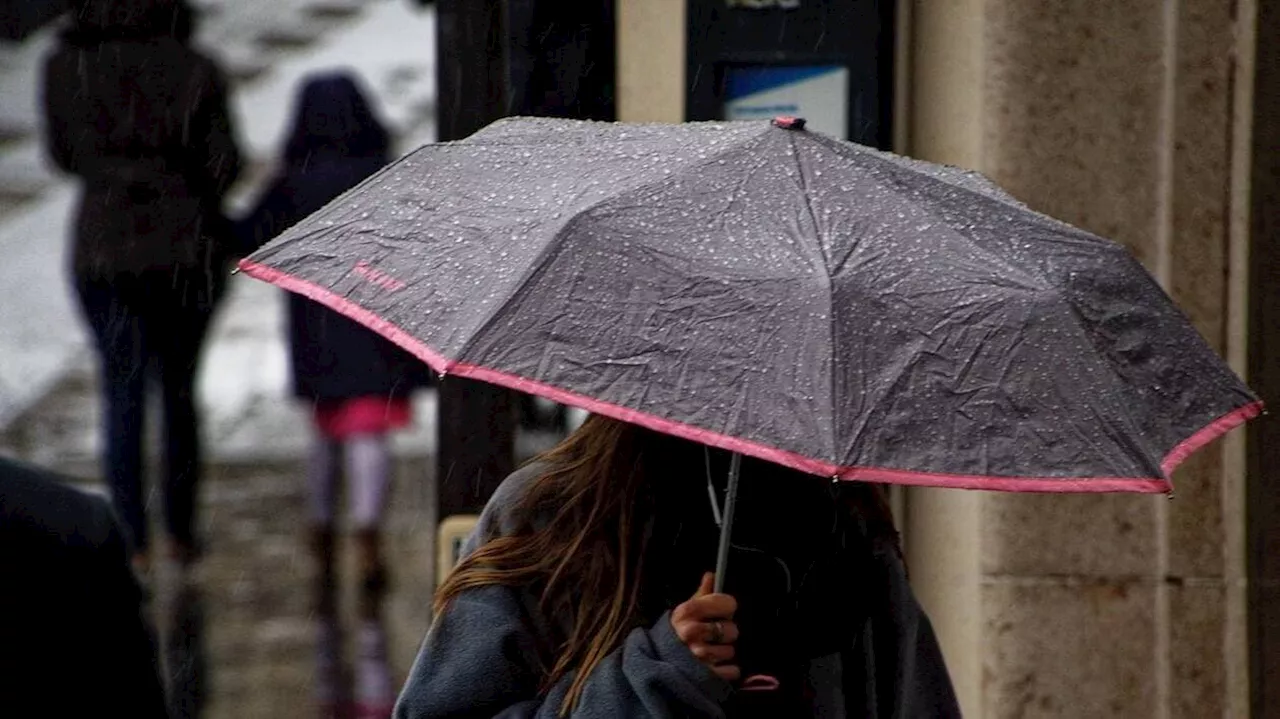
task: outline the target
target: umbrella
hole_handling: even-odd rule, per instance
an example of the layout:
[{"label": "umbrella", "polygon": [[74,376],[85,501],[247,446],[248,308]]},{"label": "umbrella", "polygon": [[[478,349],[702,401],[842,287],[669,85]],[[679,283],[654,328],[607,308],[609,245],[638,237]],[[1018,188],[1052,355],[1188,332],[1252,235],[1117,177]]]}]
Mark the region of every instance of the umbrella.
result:
[{"label": "umbrella", "polygon": [[639,125],[513,117],[495,123],[464,140],[424,146],[347,193],[241,262],[244,272],[331,306],[391,338],[441,372],[484,380],[713,446],[837,479],[1022,491],[1169,491],[1169,474],[1191,452],[1261,411],[1259,400],[1217,356],[1145,269],[1122,246],[1031,210],[976,173],[914,161],[804,130],[802,120]]}]

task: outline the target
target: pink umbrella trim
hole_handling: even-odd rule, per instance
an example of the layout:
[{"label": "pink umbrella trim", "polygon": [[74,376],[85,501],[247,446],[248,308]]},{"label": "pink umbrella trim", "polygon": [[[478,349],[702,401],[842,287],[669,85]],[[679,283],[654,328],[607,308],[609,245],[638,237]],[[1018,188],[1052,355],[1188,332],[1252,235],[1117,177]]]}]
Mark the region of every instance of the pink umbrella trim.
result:
[{"label": "pink umbrella trim", "polygon": [[1173,491],[1169,476],[1195,451],[1263,412],[1263,402],[1256,402],[1235,409],[1213,421],[1174,447],[1161,462],[1162,478],[1130,477],[1009,477],[923,472],[871,467],[840,466],[737,437],[725,435],[585,396],[562,388],[490,368],[459,362],[445,357],[394,324],[331,291],[277,269],[243,259],[238,266],[245,274],[314,300],[366,326],[407,350],[444,376],[453,375],[488,382],[682,438],[780,464],[807,473],[839,480],[999,491],[1065,493],[1137,492],[1142,493],[1165,493]]}]

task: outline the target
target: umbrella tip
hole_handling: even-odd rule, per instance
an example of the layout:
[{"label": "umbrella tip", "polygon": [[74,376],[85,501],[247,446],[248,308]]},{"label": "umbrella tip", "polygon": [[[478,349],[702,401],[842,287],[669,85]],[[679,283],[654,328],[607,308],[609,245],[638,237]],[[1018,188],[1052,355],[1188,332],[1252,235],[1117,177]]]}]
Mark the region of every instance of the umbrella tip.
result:
[{"label": "umbrella tip", "polygon": [[807,121],[802,117],[784,116],[778,116],[773,119],[772,124],[777,127],[784,129],[795,130],[803,130]]}]

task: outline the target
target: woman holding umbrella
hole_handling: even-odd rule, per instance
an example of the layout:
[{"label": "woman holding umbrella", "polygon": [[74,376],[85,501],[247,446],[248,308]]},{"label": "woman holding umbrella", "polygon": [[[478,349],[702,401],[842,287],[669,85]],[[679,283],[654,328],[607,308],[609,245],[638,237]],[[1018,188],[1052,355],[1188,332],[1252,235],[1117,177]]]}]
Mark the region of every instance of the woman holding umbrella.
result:
[{"label": "woman holding umbrella", "polygon": [[[1190,454],[1258,413],[1262,406],[1125,247],[1031,211],[984,178],[808,133],[799,117],[767,123],[693,123],[663,126],[506,119],[462,141],[424,147],[242,263],[248,273],[324,303],[375,328],[446,375],[487,381],[597,412],[570,440],[509,478],[492,498],[462,561],[437,595],[437,616],[397,707],[400,717],[507,716],[956,716],[956,700],[931,628],[908,587],[885,504],[867,481],[1034,492],[1168,492],[1172,471]],[[372,282],[352,268],[362,261],[393,282]]]},{"label": "woman holding umbrella", "polygon": [[436,618],[400,700],[396,716],[417,719],[460,716],[741,717],[839,716],[946,717],[960,714],[932,629],[907,586],[890,514],[877,486],[859,483],[833,484],[761,461],[745,460],[741,470],[745,490],[737,509],[728,593],[713,593],[710,571],[715,565],[718,513],[708,501],[705,476],[722,476],[728,459],[719,451],[596,415],[562,444],[509,477],[489,502],[460,564],[436,594]]}]

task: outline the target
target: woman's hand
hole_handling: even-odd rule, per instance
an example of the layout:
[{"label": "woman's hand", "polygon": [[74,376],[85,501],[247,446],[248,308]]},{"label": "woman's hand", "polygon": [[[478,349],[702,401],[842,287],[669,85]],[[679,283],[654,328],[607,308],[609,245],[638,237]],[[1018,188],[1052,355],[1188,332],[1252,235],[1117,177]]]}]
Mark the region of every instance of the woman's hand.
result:
[{"label": "woman's hand", "polygon": [[705,664],[724,680],[732,682],[740,678],[740,668],[732,663],[735,653],[733,643],[738,639],[739,631],[732,618],[737,608],[737,601],[730,595],[712,593],[714,580],[713,573],[706,573],[697,592],[687,601],[677,606],[671,614],[671,623],[677,635],[699,661]]}]

